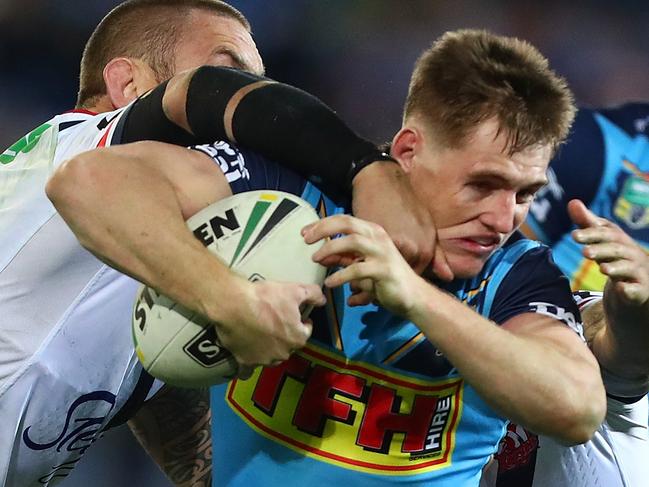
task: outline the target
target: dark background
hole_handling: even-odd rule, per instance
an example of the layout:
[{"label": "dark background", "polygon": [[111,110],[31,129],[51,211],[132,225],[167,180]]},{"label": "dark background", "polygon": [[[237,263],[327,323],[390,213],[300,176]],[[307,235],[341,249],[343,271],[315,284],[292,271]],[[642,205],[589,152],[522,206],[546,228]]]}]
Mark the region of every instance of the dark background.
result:
[{"label": "dark background", "polygon": [[[363,134],[381,141],[391,136],[399,126],[401,110],[410,71],[419,53],[444,31],[463,27],[486,28],[498,33],[523,37],[539,47],[557,71],[567,78],[581,104],[612,104],[635,99],[649,99],[649,53],[647,49],[649,22],[649,1],[616,0],[564,1],[548,0],[543,1],[381,0],[237,0],[231,2],[249,18],[270,77],[297,85],[319,96],[341,113],[352,126]],[[0,0],[0,147],[5,147],[51,115],[71,108],[76,98],[79,61],[83,45],[95,25],[108,10],[120,2],[113,0]]]},{"label": "dark background", "polygon": [[[411,69],[419,53],[444,31],[460,28],[486,28],[497,33],[521,37],[535,44],[550,60],[556,71],[566,77],[581,105],[604,105],[649,98],[649,1],[611,0],[569,1],[547,0],[543,1],[381,0],[237,0],[231,2],[249,18],[270,77],[294,84],[319,96],[332,106],[359,132],[378,141],[386,140],[399,128],[401,110]],[[91,31],[104,14],[119,2],[115,0],[0,0],[0,151],[52,115],[72,108],[76,98],[79,62],[83,46]],[[159,486],[168,485],[135,445],[123,427],[92,448],[65,485],[102,487]]]}]

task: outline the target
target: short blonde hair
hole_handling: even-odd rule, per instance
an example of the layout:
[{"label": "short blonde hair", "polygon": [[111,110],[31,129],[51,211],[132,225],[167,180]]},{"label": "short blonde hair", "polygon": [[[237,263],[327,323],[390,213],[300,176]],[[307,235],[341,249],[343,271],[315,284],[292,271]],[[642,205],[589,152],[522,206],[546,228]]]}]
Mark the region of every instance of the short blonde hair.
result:
[{"label": "short blonde hair", "polygon": [[507,135],[509,153],[515,153],[535,145],[549,145],[555,149],[563,142],[568,133],[576,112],[572,94],[565,81],[550,69],[547,59],[532,45],[519,39],[500,36],[481,30],[460,30],[444,34],[420,56],[413,72],[404,111],[404,119],[419,115],[430,127],[431,132],[442,145],[455,148],[463,143],[479,123],[495,117]]}]

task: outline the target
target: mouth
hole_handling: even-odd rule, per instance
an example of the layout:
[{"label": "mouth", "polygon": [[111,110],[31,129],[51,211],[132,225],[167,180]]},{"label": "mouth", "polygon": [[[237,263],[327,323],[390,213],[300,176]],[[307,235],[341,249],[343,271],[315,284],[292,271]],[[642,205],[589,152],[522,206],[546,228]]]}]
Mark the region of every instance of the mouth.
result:
[{"label": "mouth", "polygon": [[481,257],[489,256],[492,253],[500,246],[500,238],[493,236],[477,236],[475,237],[470,237],[453,239],[456,245],[464,250]]}]

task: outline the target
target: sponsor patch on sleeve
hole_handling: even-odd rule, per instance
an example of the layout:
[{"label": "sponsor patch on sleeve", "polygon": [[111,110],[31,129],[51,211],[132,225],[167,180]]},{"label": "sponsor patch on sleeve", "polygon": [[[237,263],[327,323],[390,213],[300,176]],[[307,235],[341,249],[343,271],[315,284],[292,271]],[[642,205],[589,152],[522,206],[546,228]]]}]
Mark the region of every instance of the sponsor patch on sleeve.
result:
[{"label": "sponsor patch on sleeve", "polygon": [[560,321],[567,325],[583,338],[583,326],[581,322],[577,320],[573,313],[560,306],[545,302],[529,302],[530,311],[559,320]]},{"label": "sponsor patch on sleeve", "polygon": [[204,153],[213,159],[219,166],[226,177],[229,184],[240,179],[250,180],[250,174],[246,166],[244,158],[240,151],[225,141],[220,141],[212,144],[200,145],[193,148]]}]

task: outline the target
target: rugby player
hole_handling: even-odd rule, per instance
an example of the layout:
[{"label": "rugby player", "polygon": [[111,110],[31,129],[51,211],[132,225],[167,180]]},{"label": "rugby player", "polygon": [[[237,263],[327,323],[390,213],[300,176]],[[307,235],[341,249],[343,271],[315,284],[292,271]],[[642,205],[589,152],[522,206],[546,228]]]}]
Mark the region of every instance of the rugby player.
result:
[{"label": "rugby player", "polygon": [[[340,234],[313,257],[324,263],[345,266],[326,280],[332,291],[327,309],[314,312],[313,334],[307,345],[279,366],[258,368],[250,379],[212,388],[211,400],[214,417],[214,475],[222,485],[279,485],[288,482],[318,486],[347,481],[356,485],[390,485],[397,481],[444,486],[478,485],[482,467],[495,451],[509,419],[568,443],[586,442],[604,418],[604,393],[597,363],[579,336],[579,315],[565,278],[551,261],[548,248],[515,235],[537,190],[546,182],[545,173],[550,157],[567,133],[574,111],[569,90],[547,67],[547,61],[530,44],[480,31],[459,31],[446,34],[421,56],[413,75],[402,128],[393,139],[391,154],[407,175],[416,196],[424,202],[437,227],[438,241],[454,279],[447,284],[429,272],[424,279],[412,270],[379,226],[344,214],[325,219],[304,231],[307,241]],[[149,255],[150,244],[174,234],[190,248],[196,245],[182,220],[211,202],[240,191],[267,188],[297,193],[329,215],[346,211],[301,178],[254,153],[220,142],[186,149],[150,142],[94,150],[70,159],[51,180],[48,193],[67,222],[89,249],[132,275],[160,288],[174,284],[152,278],[146,269],[158,267],[154,259],[179,263],[186,257],[179,251]],[[211,69],[200,69],[174,79],[161,90],[163,103],[177,98],[190,101],[193,88],[202,84]],[[199,133],[203,118],[190,109],[164,112],[188,132]],[[244,106],[248,97],[269,88],[258,81],[237,87],[230,87]],[[234,177],[234,169],[218,164],[222,155],[234,152],[245,163],[246,175]],[[146,180],[150,199],[142,203],[139,191]]]},{"label": "rugby player", "polygon": [[595,485],[618,487],[642,485],[649,475],[649,465],[646,460],[649,454],[647,393],[649,388],[649,258],[642,247],[616,224],[594,214],[579,200],[572,200],[567,211],[578,230],[572,233],[576,243],[583,245],[583,256],[597,264],[608,280],[604,293],[592,291],[578,291],[573,294],[582,311],[585,337],[600,365],[607,394],[607,410],[605,419],[591,440],[581,445],[569,447],[547,437],[539,437],[517,425],[510,426],[493,463],[486,470],[481,485],[503,487],[589,487]]},{"label": "rugby player", "polygon": [[[65,160],[89,149],[151,138],[186,144],[225,138],[226,133],[203,140],[171,124],[164,115],[159,91],[130,104],[174,73],[204,65],[221,65],[261,75],[264,69],[246,19],[235,9],[217,0],[129,0],[103,18],[88,42],[82,59],[79,96],[76,110],[56,116],[32,131],[0,155],[0,317],[0,415],[3,424],[0,439],[0,484],[10,487],[54,485],[66,477],[90,445],[108,429],[128,420],[159,387],[142,369],[134,353],[130,331],[131,311],[138,282],[112,269],[83,248],[47,198],[45,188],[51,175]],[[417,215],[426,217],[404,191],[396,191],[403,183],[397,166],[390,161],[369,165],[381,152],[338,122],[334,114],[305,93],[286,87],[293,104],[264,102],[266,95],[275,99],[273,90],[260,91],[254,107],[255,119],[275,121],[273,135],[282,140],[295,129],[290,116],[306,112],[305,118],[320,117],[340,138],[342,145],[320,149],[315,139],[302,149],[280,143],[273,153],[310,176],[340,198],[349,197],[353,186],[360,214],[376,192],[394,194],[391,201],[394,214],[368,211],[398,233],[408,229],[403,249],[422,264],[430,260],[434,238],[422,234]],[[303,345],[311,333],[310,324],[301,320],[299,310],[302,303],[321,304],[324,298],[319,287],[265,282],[255,286],[237,279],[216,264],[203,248],[195,248],[190,259],[205,253],[204,277],[181,275],[182,266],[173,268],[174,281],[184,294],[169,293],[217,320],[229,312],[232,332],[224,340],[243,365],[267,364],[287,357],[290,351]],[[138,416],[142,423],[158,425],[156,447],[162,468],[177,482],[209,482],[210,468],[209,402],[207,391],[165,390]],[[156,180],[154,171],[138,190],[140,200],[129,209],[144,216]],[[211,108],[197,94],[193,101],[218,120],[219,108],[226,109],[228,99],[216,97]],[[174,248],[170,239],[147,240],[143,227],[137,237],[151,245],[146,253],[156,256],[162,247]],[[210,88],[220,81],[226,85],[239,70],[209,70]],[[239,159],[223,155],[221,165],[242,170]],[[116,180],[88,182],[87,190],[110,187]],[[171,275],[168,265],[152,271],[158,277]],[[255,145],[244,132],[237,132],[240,141]],[[246,295],[239,306],[228,306],[240,295]],[[175,422],[163,422],[174,411]],[[424,246],[419,246],[416,235],[423,236]],[[175,111],[173,100],[165,108]],[[143,275],[145,283],[155,279]],[[66,175],[59,170],[57,180]]]}]

